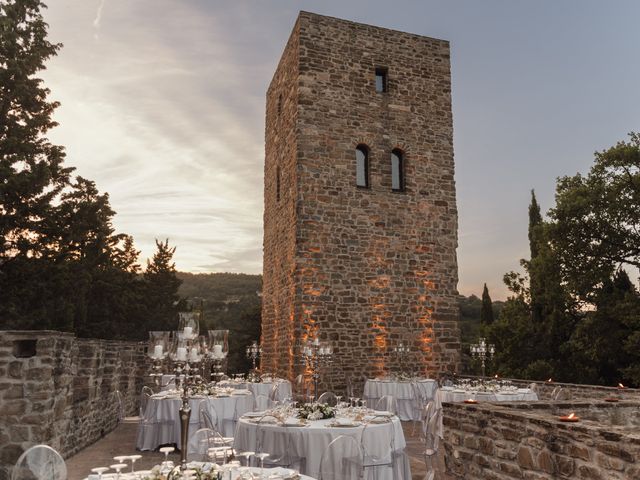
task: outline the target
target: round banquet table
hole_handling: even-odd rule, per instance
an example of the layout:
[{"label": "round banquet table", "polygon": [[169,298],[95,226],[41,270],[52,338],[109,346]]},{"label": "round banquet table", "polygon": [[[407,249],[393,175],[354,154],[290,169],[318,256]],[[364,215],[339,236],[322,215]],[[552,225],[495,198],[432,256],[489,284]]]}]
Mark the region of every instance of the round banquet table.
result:
[{"label": "round banquet table", "polygon": [[[364,392],[363,396],[369,407],[375,408],[377,401],[382,397],[386,395],[390,395],[396,398],[399,418],[404,421],[416,420],[420,420],[420,409],[416,408],[415,397],[411,381],[396,381],[374,380],[366,380],[364,387]],[[436,392],[438,388],[437,381],[430,379],[422,379],[414,382],[427,401],[435,399]]]},{"label": "round banquet table", "polygon": [[[279,385],[275,399],[278,401],[283,401],[288,398],[292,398],[292,386],[290,381],[286,380],[280,380],[273,382],[237,382],[232,380],[220,382],[218,385],[238,389],[245,389],[251,391],[256,398],[260,395],[269,398],[272,391],[275,385]],[[268,406],[257,406],[258,410],[268,408]]]},{"label": "round banquet table", "polygon": [[[278,473],[282,470],[278,468],[266,468],[265,466],[264,471],[265,477],[267,478],[271,475]],[[114,480],[118,478],[117,473],[106,473],[102,475],[102,480]],[[299,480],[317,480],[312,477],[300,474],[297,478]],[[251,467],[250,471],[254,474],[260,474],[262,470],[258,467]],[[96,474],[92,474],[82,480],[98,480],[98,475]],[[195,463],[200,463],[199,461]]]},{"label": "round banquet table", "polygon": [[[179,396],[158,394],[150,397],[143,418],[138,426],[136,445],[137,450],[156,450],[160,445],[169,444],[176,444],[177,448],[181,448],[179,410],[183,401]],[[237,419],[244,414],[253,410],[254,398],[248,391],[237,390],[231,396],[194,396],[189,399],[191,410],[189,429],[190,439],[201,426],[199,406],[203,400],[210,399],[208,407],[213,407],[217,416],[217,427],[222,435],[232,437],[234,433]]]},{"label": "round banquet table", "polygon": [[536,393],[527,388],[514,390],[505,390],[493,392],[482,392],[470,390],[458,389],[451,387],[443,387],[439,389],[437,394],[440,402],[461,402],[468,399],[472,399],[477,401],[500,402],[529,401],[537,401],[538,397]]},{"label": "round banquet table", "polygon": [[[373,479],[375,472],[377,480],[412,480],[408,456],[404,451],[406,444],[401,423],[398,417],[394,416],[390,423],[370,424],[365,430],[364,425],[353,427],[333,427],[329,425],[334,419],[310,421],[307,426],[258,425],[247,418],[240,418],[237,424],[234,447],[236,451],[256,451],[258,436],[258,429],[266,429],[264,436],[265,450],[272,455],[279,456],[286,452],[295,458],[304,460],[300,463],[300,473],[319,478],[320,461],[323,453],[332,440],[341,435],[353,436],[358,442],[362,442],[363,432],[366,436],[366,442],[372,453],[381,456],[388,455],[393,439],[394,470],[389,467],[380,467],[365,469],[367,479]],[[292,423],[298,419],[290,419]]]}]

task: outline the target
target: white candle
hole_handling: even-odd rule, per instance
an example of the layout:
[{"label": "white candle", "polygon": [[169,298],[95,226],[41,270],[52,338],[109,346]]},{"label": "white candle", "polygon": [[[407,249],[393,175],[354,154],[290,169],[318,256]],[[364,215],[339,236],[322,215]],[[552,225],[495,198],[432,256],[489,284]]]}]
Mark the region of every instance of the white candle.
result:
[{"label": "white candle", "polygon": [[188,339],[189,338],[191,338],[193,329],[191,328],[193,327],[186,326],[184,329],[184,337]]},{"label": "white candle", "polygon": [[222,347],[223,346],[219,344],[215,344],[213,347],[213,354],[215,358],[219,358],[223,357]]},{"label": "white candle", "polygon": [[187,355],[187,351],[186,347],[178,347],[176,351],[177,360],[180,361],[186,361]]},{"label": "white candle", "polygon": [[163,346],[161,345],[155,345],[154,348],[154,358],[161,358],[163,354]]},{"label": "white candle", "polygon": [[193,361],[198,361],[199,358],[198,351],[197,347],[192,347],[190,353],[190,360]]}]

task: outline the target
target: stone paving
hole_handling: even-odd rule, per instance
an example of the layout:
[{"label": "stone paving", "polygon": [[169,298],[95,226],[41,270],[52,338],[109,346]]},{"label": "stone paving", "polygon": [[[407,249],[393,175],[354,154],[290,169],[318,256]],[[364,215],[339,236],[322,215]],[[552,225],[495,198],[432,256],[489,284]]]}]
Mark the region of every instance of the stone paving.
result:
[{"label": "stone paving", "polygon": [[[107,466],[115,463],[113,457],[119,455],[126,455],[133,454],[137,427],[137,419],[131,418],[119,425],[116,429],[97,442],[84,449],[66,461],[68,472],[68,480],[83,480],[90,472],[91,468],[98,466]],[[412,423],[403,422],[404,429],[407,442],[407,452],[410,457],[413,480],[427,480],[425,465],[419,438],[411,435]],[[143,457],[135,463],[136,469],[149,469],[162,461],[164,455],[158,452],[139,452]],[[443,473],[444,467],[444,460],[441,454],[436,464],[437,468],[435,480],[451,480],[452,478]],[[175,462],[179,462],[179,454],[174,453],[169,456]]]}]

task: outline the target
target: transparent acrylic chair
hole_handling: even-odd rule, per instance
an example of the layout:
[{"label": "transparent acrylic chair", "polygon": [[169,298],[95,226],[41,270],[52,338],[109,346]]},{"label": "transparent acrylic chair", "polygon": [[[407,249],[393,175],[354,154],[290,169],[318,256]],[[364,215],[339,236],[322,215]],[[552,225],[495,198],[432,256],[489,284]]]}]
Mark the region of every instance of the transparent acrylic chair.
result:
[{"label": "transparent acrylic chair", "polygon": [[330,406],[335,407],[337,404],[337,396],[332,392],[323,392],[319,397],[317,401],[319,403],[324,403],[329,405]]},{"label": "transparent acrylic chair", "polygon": [[385,395],[379,399],[376,403],[374,410],[379,411],[387,411],[397,415],[397,401],[395,397],[391,395]]},{"label": "transparent acrylic chair", "polygon": [[[395,470],[395,448],[394,444],[395,434],[394,426],[391,420],[388,416],[374,416],[365,426],[362,432],[361,444],[363,452],[363,465],[365,472],[369,471],[373,471],[373,478],[376,480],[379,478],[379,471],[382,467],[390,471],[390,475],[384,475],[383,478],[393,478]],[[379,449],[381,442],[386,446],[383,450]],[[365,477],[371,478],[369,474]]]},{"label": "transparent acrylic chair", "polygon": [[353,437],[345,435],[341,435],[336,438],[327,446],[322,455],[320,463],[319,480],[357,480],[362,478],[364,473],[363,462],[363,452],[360,443]]},{"label": "transparent acrylic chair", "polygon": [[67,480],[67,469],[64,461],[60,454],[50,446],[44,445],[36,445],[28,449],[19,457],[11,474],[11,480]]},{"label": "transparent acrylic chair", "polygon": [[430,401],[424,408],[422,419],[422,424],[420,432],[420,438],[424,448],[423,452],[425,461],[426,473],[426,480],[433,480],[435,476],[436,465],[438,456],[439,439],[438,430],[439,422],[441,411],[435,407],[434,401]]}]

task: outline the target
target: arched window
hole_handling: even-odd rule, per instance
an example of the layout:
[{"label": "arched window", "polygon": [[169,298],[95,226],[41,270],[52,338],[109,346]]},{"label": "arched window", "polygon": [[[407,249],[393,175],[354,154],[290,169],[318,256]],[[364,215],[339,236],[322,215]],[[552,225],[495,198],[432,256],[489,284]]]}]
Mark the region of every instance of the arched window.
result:
[{"label": "arched window", "polygon": [[363,145],[358,145],[355,152],[356,156],[356,185],[360,187],[369,188],[369,169],[368,148]]},{"label": "arched window", "polygon": [[391,163],[392,185],[392,191],[404,191],[404,168],[403,155],[401,151],[395,148],[391,153]]}]

